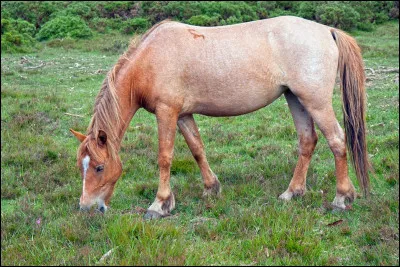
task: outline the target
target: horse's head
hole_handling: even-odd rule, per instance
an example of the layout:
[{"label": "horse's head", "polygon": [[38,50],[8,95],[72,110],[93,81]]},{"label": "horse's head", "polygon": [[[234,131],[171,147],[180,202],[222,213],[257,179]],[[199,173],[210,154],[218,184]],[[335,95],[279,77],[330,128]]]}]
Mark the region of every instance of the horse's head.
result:
[{"label": "horse's head", "polygon": [[81,143],[78,149],[77,156],[77,165],[80,170],[83,182],[82,194],[80,198],[80,210],[89,210],[94,204],[98,203],[98,208],[101,212],[105,212],[113,192],[115,184],[122,173],[122,167],[120,159],[118,155],[112,156],[109,150],[110,145],[105,132],[101,130],[97,133],[97,137],[94,134],[84,135],[71,129],[70,130]]}]

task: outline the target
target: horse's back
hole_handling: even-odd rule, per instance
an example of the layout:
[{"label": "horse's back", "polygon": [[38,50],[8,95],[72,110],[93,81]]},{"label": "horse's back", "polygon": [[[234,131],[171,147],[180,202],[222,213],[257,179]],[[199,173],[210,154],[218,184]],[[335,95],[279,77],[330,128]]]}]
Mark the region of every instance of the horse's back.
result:
[{"label": "horse's back", "polygon": [[184,99],[183,109],[189,112],[200,113],[208,115],[237,115],[247,113],[267,105],[273,101],[283,93],[285,89],[299,83],[320,83],[322,72],[326,70],[328,77],[337,69],[337,49],[328,27],[314,22],[294,17],[286,16],[276,18],[218,27],[199,27],[176,22],[165,23],[153,30],[141,45],[142,49],[146,50],[147,64],[151,64],[156,86],[155,93],[159,98],[162,94],[173,95],[178,99]]}]

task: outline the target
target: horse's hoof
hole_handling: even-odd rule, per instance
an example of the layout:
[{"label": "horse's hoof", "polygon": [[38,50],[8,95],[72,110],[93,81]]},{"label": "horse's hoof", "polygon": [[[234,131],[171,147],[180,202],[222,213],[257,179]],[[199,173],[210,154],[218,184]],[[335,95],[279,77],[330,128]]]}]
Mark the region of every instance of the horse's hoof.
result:
[{"label": "horse's hoof", "polygon": [[144,219],[147,220],[156,219],[160,219],[164,217],[163,215],[155,211],[149,210],[148,210],[144,216]]},{"label": "horse's hoof", "polygon": [[343,193],[337,192],[335,198],[332,203],[333,207],[339,209],[344,210],[348,209],[346,205],[346,202],[350,204],[354,201],[356,197],[356,193],[353,185],[347,192]]},{"label": "horse's hoof", "polygon": [[302,187],[294,190],[288,189],[283,193],[279,196],[279,199],[286,200],[284,201],[289,201],[294,197],[304,196],[306,191],[306,189]]},{"label": "horse's hoof", "polygon": [[288,191],[286,191],[279,196],[279,199],[286,201],[290,201],[293,196],[293,193],[287,190]]},{"label": "horse's hoof", "polygon": [[346,208],[345,201],[346,197],[344,196],[336,195],[334,201],[333,199],[332,206],[335,208],[333,209],[345,210]]}]

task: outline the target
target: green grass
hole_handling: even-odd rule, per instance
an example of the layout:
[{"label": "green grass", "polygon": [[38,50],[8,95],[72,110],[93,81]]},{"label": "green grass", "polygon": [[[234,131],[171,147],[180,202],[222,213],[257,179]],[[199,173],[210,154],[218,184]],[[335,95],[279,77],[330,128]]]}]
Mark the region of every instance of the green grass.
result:
[{"label": "green grass", "polygon": [[[367,92],[368,96],[368,149],[375,172],[371,174],[372,195],[370,199],[358,198],[350,210],[343,212],[333,211],[329,206],[335,195],[334,159],[325,139],[318,130],[319,141],[307,177],[307,194],[288,203],[281,202],[276,197],[287,188],[297,161],[297,138],[293,122],[285,100],[283,96],[266,108],[241,117],[215,118],[195,115],[205,146],[211,168],[218,176],[222,186],[222,197],[218,199],[202,199],[203,187],[200,172],[182,136],[177,135],[171,182],[177,203],[173,216],[157,221],[144,221],[142,210],[147,208],[154,199],[158,183],[157,150],[157,128],[155,116],[141,109],[135,116],[125,135],[120,155],[124,165],[124,171],[116,187],[109,211],[105,214],[78,212],[78,203],[82,185],[76,162],[77,140],[69,133],[69,128],[85,132],[91,118],[93,105],[106,71],[112,67],[129,40],[127,36],[106,35],[101,38],[76,42],[58,41],[47,43],[39,52],[23,55],[2,54],[1,66],[1,265],[95,265],[106,252],[115,249],[103,263],[109,265],[399,265],[399,89],[394,80],[399,74],[378,72],[368,80]],[[398,22],[384,24],[371,33],[358,32],[354,33],[364,50],[366,67],[378,70],[385,68],[398,68]],[[334,105],[338,119],[342,117],[339,89],[334,92]],[[352,168],[349,175],[359,190]],[[338,220],[344,220],[335,226],[327,225]],[[84,117],[69,116],[65,113],[76,114]]]}]

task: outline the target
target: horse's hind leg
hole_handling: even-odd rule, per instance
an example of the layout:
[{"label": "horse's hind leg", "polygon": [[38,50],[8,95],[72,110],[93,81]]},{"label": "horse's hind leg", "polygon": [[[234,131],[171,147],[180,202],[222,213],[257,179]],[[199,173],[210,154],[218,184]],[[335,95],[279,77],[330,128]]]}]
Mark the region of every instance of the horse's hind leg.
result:
[{"label": "horse's hind leg", "polygon": [[315,130],[313,120],[295,95],[289,90],[284,93],[289,106],[294,121],[298,136],[299,147],[298,151],[299,155],[298,161],[292,178],[287,190],[279,197],[280,199],[289,200],[294,196],[300,195],[304,195],[306,188],[306,176],[313,152],[315,148],[318,139]]},{"label": "horse's hind leg", "polygon": [[200,169],[203,179],[205,188],[202,196],[213,195],[219,195],[221,190],[219,181],[216,175],[212,171],[209,166],[205,153],[203,144],[196,124],[192,115],[188,115],[183,117],[178,120],[178,125],[186,141],[188,146]]},{"label": "horse's hind leg", "polygon": [[337,207],[344,209],[346,209],[345,200],[353,201],[356,195],[354,187],[348,175],[348,169],[346,151],[346,147],[344,131],[342,129],[335,116],[331,100],[331,96],[323,98],[321,93],[318,97],[303,99],[302,103],[307,109],[307,110],[314,120],[328,141],[329,146],[334,155],[335,161],[337,183],[336,184],[336,195],[332,204]]}]

